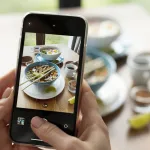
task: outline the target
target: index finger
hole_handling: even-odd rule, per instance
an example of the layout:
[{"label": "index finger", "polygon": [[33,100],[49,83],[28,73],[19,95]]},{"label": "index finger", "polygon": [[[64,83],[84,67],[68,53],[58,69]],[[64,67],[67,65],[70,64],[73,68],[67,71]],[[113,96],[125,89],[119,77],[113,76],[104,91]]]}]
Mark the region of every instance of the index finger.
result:
[{"label": "index finger", "polygon": [[81,104],[81,111],[83,114],[87,114],[92,112],[93,111],[97,111],[97,113],[99,109],[96,101],[96,98],[93,92],[88,84],[85,80],[83,80],[82,89]]},{"label": "index finger", "polygon": [[8,73],[2,77],[0,77],[0,98],[1,98],[3,93],[7,87],[12,87],[14,85],[15,81],[15,69],[12,70]]}]

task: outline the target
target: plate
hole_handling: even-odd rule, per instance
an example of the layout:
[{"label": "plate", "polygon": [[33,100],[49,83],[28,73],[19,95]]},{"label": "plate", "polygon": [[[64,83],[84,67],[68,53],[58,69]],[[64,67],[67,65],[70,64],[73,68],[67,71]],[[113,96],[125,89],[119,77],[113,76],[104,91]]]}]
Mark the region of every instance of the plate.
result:
[{"label": "plate", "polygon": [[92,47],[88,47],[87,50],[87,56],[92,58],[93,59],[99,58],[99,59],[103,61],[108,71],[108,74],[104,80],[96,83],[97,84],[93,84],[91,85],[90,83],[91,88],[95,91],[96,91],[96,89],[101,87],[107,80],[112,74],[116,72],[116,66],[117,66],[115,61],[114,58],[113,58],[109,55],[103,52],[101,52],[97,51],[97,49]]},{"label": "plate", "polygon": [[[63,90],[65,86],[65,81],[62,75],[60,75],[60,76],[56,81],[49,85],[37,85],[33,84],[24,90],[25,93],[29,96],[33,98],[43,100],[53,98],[59,95]],[[56,92],[45,93],[44,90],[44,89],[48,87],[49,86],[54,86],[56,88]],[[26,81],[26,79],[24,75],[22,78],[21,76],[21,83]],[[29,83],[22,85],[21,88],[22,89],[28,85]]]},{"label": "plate", "polygon": [[63,62],[64,60],[64,58],[60,56],[56,59],[56,60],[59,62],[55,63],[55,60],[50,61],[51,60],[46,60],[39,54],[38,53],[35,57],[35,61],[37,62],[44,61],[48,62],[52,62],[56,64],[58,65],[59,64]]},{"label": "plate", "polygon": [[[125,103],[128,93],[127,87],[123,79],[116,73],[112,75],[104,85],[103,87],[102,87],[96,92],[95,93],[98,98],[102,99],[102,101],[104,105],[100,105],[99,103],[100,110],[100,113],[103,117],[108,115],[116,111],[117,110]],[[115,85],[117,86],[114,86]]]}]

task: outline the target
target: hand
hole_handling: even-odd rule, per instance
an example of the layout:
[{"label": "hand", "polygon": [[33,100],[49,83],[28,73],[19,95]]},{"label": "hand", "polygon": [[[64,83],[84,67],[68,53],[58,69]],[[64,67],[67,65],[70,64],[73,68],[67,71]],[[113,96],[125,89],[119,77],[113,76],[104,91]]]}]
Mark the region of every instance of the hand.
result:
[{"label": "hand", "polygon": [[13,91],[11,87],[14,86],[15,78],[15,69],[8,73],[8,74],[1,78],[0,79],[0,150],[39,150],[38,148],[34,148],[22,146],[16,145],[17,144],[12,145],[12,142],[9,135],[9,128],[8,123],[9,125],[10,119],[11,111],[13,103]]},{"label": "hand", "polygon": [[81,104],[81,111],[83,116],[81,121],[79,122],[78,127],[78,138],[68,135],[56,126],[46,121],[41,118],[37,117],[32,118],[31,123],[31,127],[34,133],[42,140],[48,143],[58,150],[111,150],[110,145],[108,132],[105,124],[100,116],[95,96],[94,95],[90,88],[84,80],[83,86]]}]

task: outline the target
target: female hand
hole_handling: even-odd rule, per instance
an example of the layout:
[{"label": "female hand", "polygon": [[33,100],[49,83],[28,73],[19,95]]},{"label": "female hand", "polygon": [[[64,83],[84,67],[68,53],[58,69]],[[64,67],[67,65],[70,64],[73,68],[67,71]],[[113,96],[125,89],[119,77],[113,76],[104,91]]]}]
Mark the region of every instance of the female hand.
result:
[{"label": "female hand", "polygon": [[56,126],[46,121],[41,118],[37,117],[32,118],[31,123],[31,127],[34,133],[42,140],[48,143],[58,150],[111,150],[110,145],[108,132],[107,128],[102,119],[100,116],[95,96],[94,95],[87,83],[84,80],[83,86],[81,104],[82,120],[79,122],[78,127],[78,138],[70,136],[61,130]]},{"label": "female hand", "polygon": [[8,125],[10,121],[12,105],[13,105],[13,91],[11,87],[14,86],[15,78],[15,70],[12,70],[6,75],[1,78],[0,79],[0,150],[39,150],[38,148],[34,148],[22,146],[16,145],[17,144],[12,145],[12,142],[9,135],[9,127]]}]

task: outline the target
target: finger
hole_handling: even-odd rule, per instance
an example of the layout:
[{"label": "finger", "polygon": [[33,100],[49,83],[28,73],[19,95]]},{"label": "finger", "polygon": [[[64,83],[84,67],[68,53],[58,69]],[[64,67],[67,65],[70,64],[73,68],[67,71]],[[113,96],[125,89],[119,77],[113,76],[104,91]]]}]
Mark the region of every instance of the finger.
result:
[{"label": "finger", "polygon": [[94,110],[94,112],[98,112],[99,109],[98,108],[97,101],[96,103],[96,98],[94,94],[89,86],[85,80],[83,82],[82,89],[81,104],[81,111],[83,115],[88,115],[89,113],[91,114]]},{"label": "finger", "polygon": [[86,81],[87,80],[83,80],[82,89],[83,94],[84,93],[87,92],[92,91],[90,87]]},{"label": "finger", "polygon": [[2,98],[8,98],[12,90],[12,89],[8,87],[4,92],[2,96]]},{"label": "finger", "polygon": [[103,128],[104,124],[104,123],[100,115],[98,106],[96,100],[96,98],[94,94],[89,86],[85,80],[83,81],[82,90],[81,104],[81,108],[82,116],[83,114],[82,120],[80,124],[80,129],[78,133],[79,138],[83,133],[84,130],[94,125],[95,124],[96,124]]},{"label": "finger", "polygon": [[14,144],[13,147],[14,150],[41,150],[41,149],[34,147],[25,146]]},{"label": "finger", "polygon": [[67,146],[69,142],[73,137],[72,137],[68,135],[64,132],[61,130],[56,126],[48,122],[43,119],[38,117],[34,117],[33,119],[32,117],[31,123],[31,127],[34,133],[42,140],[46,142],[52,146],[57,149],[66,149],[66,145]]},{"label": "finger", "polygon": [[82,114],[80,110],[77,120],[76,127],[76,131],[77,135],[78,135],[80,127],[82,120]]},{"label": "finger", "polygon": [[7,98],[5,98],[1,99],[0,104],[0,120],[4,120],[6,124],[9,122],[10,118],[11,111],[12,109],[13,101],[14,93],[12,89],[11,92],[11,93],[9,97]]},{"label": "finger", "polygon": [[12,87],[14,85],[15,79],[15,69],[12,70],[7,74],[4,76],[0,78],[0,98],[7,87]]}]

